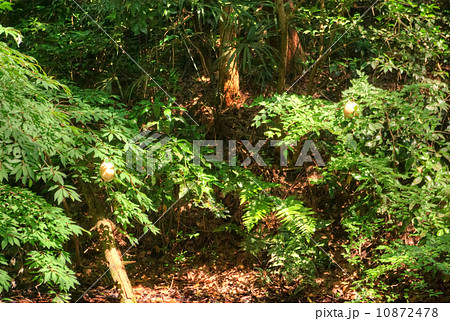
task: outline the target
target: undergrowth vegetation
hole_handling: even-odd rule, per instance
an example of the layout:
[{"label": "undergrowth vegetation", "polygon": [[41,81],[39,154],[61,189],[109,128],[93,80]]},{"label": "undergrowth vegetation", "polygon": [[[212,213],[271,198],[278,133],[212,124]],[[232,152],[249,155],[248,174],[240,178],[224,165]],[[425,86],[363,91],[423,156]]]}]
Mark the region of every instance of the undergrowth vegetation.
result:
[{"label": "undergrowth vegetation", "polygon": [[[269,285],[276,277],[294,288],[293,297],[318,290],[318,279],[326,270],[343,278],[353,292],[344,299],[368,302],[441,301],[450,276],[450,149],[448,116],[449,98],[449,8],[445,1],[383,1],[371,9],[363,0],[286,2],[285,9],[290,28],[286,32],[287,53],[283,56],[279,47],[282,25],[275,1],[131,1],[127,0],[83,1],[82,5],[113,39],[112,43],[76,5],[57,1],[0,1],[0,256],[0,296],[5,302],[12,290],[33,286],[45,290],[58,302],[69,302],[84,291],[82,261],[107,269],[99,259],[101,244],[108,243],[105,250],[118,246],[123,254],[138,258],[140,253],[170,252],[174,267],[189,266],[200,253],[207,253],[207,259],[216,262],[218,249],[227,245],[250,256],[248,267],[259,271]],[[220,66],[234,64],[242,86],[232,105],[223,109]],[[217,139],[238,141],[238,145],[224,147],[229,160],[210,161],[214,144],[195,151],[195,141]],[[255,155],[239,142],[248,139],[255,147],[258,139],[279,142],[260,152],[269,166],[255,166]],[[285,94],[273,94],[282,64],[287,66],[286,80],[293,84]],[[98,169],[104,161],[111,163],[116,173],[111,181],[103,180]],[[106,221],[111,222],[112,241],[98,227]],[[344,118],[343,108],[350,102],[358,111]],[[220,42],[232,22],[230,44]],[[224,245],[214,238],[219,234],[233,241]],[[182,245],[191,242],[198,248],[190,252]],[[300,165],[295,162],[303,152],[309,155]],[[313,142],[309,149],[301,151],[304,141]],[[295,188],[298,176],[302,178],[302,188]],[[161,255],[151,254],[152,261],[162,260]],[[152,245],[145,244],[145,237],[152,237]],[[188,226],[190,215],[196,222]]]},{"label": "undergrowth vegetation", "polygon": [[[321,178],[313,182],[328,190],[330,201],[345,197],[346,202],[341,209],[331,208],[326,210],[339,212],[339,222],[345,230],[348,241],[343,247],[346,257],[356,270],[360,278],[356,283],[361,288],[366,289],[365,298],[374,298],[385,301],[408,300],[411,295],[439,296],[444,293],[433,290],[436,280],[445,279],[449,271],[449,247],[448,242],[449,224],[450,172],[448,167],[450,159],[448,139],[442,125],[448,106],[444,99],[448,94],[448,88],[445,84],[431,80],[426,83],[407,85],[397,92],[386,91],[369,84],[367,75],[361,74],[343,94],[342,102],[332,104],[301,96],[275,97],[262,103],[263,108],[254,120],[254,126],[264,126],[268,137],[284,138],[289,141],[297,141],[306,135],[317,140],[321,151],[329,156],[328,165],[321,170]],[[342,106],[348,100],[355,101],[359,106],[361,115],[350,119],[343,118]],[[401,294],[392,290],[400,285],[406,291]]]}]

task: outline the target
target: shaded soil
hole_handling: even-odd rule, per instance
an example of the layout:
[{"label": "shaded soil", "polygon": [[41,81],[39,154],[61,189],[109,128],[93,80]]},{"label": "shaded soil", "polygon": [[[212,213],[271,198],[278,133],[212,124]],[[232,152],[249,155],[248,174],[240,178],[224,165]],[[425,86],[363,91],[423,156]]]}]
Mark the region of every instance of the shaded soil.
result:
[{"label": "shaded soil", "polygon": [[[301,277],[287,284],[279,275],[270,274],[257,266],[260,264],[234,264],[241,260],[240,253],[232,252],[232,248],[222,248],[222,256],[231,258],[231,260],[218,259],[215,263],[207,262],[201,264],[194,262],[190,264],[166,264],[164,259],[156,260],[150,265],[145,266],[137,263],[127,265],[128,272],[138,301],[147,303],[218,302],[248,303],[255,302],[339,302],[348,301],[356,298],[356,294],[350,287],[346,277],[342,277],[337,269],[319,272],[320,276],[313,280],[305,281]],[[118,292],[107,273],[98,283],[81,298],[78,302],[105,303],[120,302]],[[45,287],[25,288],[17,288],[9,291],[7,299],[3,298],[3,302],[51,302],[53,298]],[[83,271],[77,275],[82,285],[77,287],[80,291],[87,290],[106,270],[105,266],[96,266],[91,262]],[[72,302],[76,302],[83,292],[74,292],[72,296]],[[198,262],[203,260],[205,256],[199,256]]]}]

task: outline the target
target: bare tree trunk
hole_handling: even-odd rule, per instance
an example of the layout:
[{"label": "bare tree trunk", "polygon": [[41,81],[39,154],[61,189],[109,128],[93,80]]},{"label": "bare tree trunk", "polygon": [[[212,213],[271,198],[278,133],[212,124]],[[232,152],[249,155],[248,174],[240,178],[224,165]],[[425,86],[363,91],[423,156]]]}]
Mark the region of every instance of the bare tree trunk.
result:
[{"label": "bare tree trunk", "polygon": [[221,98],[221,104],[224,108],[233,106],[236,98],[239,94],[240,85],[239,82],[239,75],[238,64],[236,54],[236,23],[231,20],[232,9],[229,5],[224,10],[223,20],[220,26],[220,53],[219,76],[219,86]]},{"label": "bare tree trunk", "polygon": [[280,26],[280,61],[278,75],[278,81],[277,92],[280,94],[284,93],[285,89],[286,75],[287,60],[288,44],[288,30],[286,14],[284,7],[284,0],[277,0],[277,6],[278,18]]},{"label": "bare tree trunk", "polygon": [[114,236],[114,232],[116,228],[113,222],[108,219],[104,206],[100,199],[96,195],[94,187],[91,185],[82,183],[82,188],[84,195],[85,195],[88,207],[91,214],[97,222],[93,229],[97,230],[100,236],[100,240],[111,276],[118,288],[122,303],[135,303],[137,302],[123,262],[121,253],[117,248]]},{"label": "bare tree trunk", "polygon": [[[79,240],[76,234],[74,234],[71,236],[75,249],[75,266],[76,268],[81,267],[80,245],[80,244]],[[67,202],[65,198],[63,200],[63,205],[68,216],[72,218],[71,212]]]},{"label": "bare tree trunk", "polygon": [[114,238],[114,231],[116,228],[114,224],[109,220],[104,218],[97,222],[96,227],[101,237],[101,241],[105,256],[111,275],[119,290],[121,297],[121,302],[128,303],[135,303],[137,302],[123,262],[121,252],[117,249]]},{"label": "bare tree trunk", "polygon": [[[212,65],[213,67],[212,55],[210,51],[210,47],[204,37],[197,37],[192,41],[190,41],[193,46],[197,51],[199,55],[202,62],[203,69],[203,73],[205,77],[209,77],[212,81],[213,74]],[[201,34],[204,33],[200,19],[197,11],[194,11],[193,16],[193,25],[195,33]]]},{"label": "bare tree trunk", "polygon": [[303,49],[298,32],[293,28],[289,28],[288,40],[287,65],[288,74],[290,69],[295,75],[301,74],[301,69],[298,60],[301,60],[302,62],[306,62],[307,58],[306,54]]},{"label": "bare tree trunk", "polygon": [[[311,71],[307,87],[307,94],[308,96],[312,95],[314,87],[314,80],[319,67],[325,57],[325,55],[323,55],[324,47],[324,40],[323,29],[324,27],[323,22],[320,27],[321,35],[319,39],[319,57],[316,61]],[[324,0],[320,0],[321,6],[321,10],[323,11],[324,10],[325,4]]]}]

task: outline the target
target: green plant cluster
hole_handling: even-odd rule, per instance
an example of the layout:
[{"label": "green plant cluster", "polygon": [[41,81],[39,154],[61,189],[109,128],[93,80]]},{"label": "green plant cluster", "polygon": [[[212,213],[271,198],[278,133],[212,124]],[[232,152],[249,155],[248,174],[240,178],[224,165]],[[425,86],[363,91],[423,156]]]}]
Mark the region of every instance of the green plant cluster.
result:
[{"label": "green plant cluster", "polygon": [[[142,232],[159,232],[151,221],[157,219],[158,209],[162,206],[169,207],[188,193],[195,205],[209,210],[222,218],[227,217],[227,211],[216,196],[215,188],[222,188],[225,193],[238,193],[247,212],[243,223],[249,230],[275,207],[280,218],[286,221],[286,229],[291,233],[298,229],[306,233],[312,233],[312,224],[301,204],[292,199],[275,204],[269,194],[262,196],[261,192],[270,187],[246,170],[231,171],[225,164],[211,164],[202,159],[201,166],[192,163],[192,140],[188,141],[187,137],[204,138],[203,134],[196,133],[196,127],[181,117],[179,108],[157,102],[142,101],[130,112],[113,96],[97,90],[83,90],[71,85],[71,90],[50,78],[40,69],[35,60],[1,43],[1,110],[0,178],[3,194],[1,246],[8,251],[2,258],[2,263],[6,263],[18,255],[17,248],[24,244],[31,244],[30,248],[23,246],[19,252],[21,256],[27,255],[29,271],[37,270],[39,283],[53,288],[58,286],[57,299],[68,300],[68,294],[78,282],[69,267],[71,263],[68,254],[61,249],[72,234],[79,234],[90,227],[80,212],[70,213],[71,204],[84,200],[86,191],[83,187],[87,184],[100,187],[93,192],[103,193],[112,209],[111,216],[118,225],[120,231],[128,237],[131,243],[137,243],[137,237],[127,230],[138,225],[143,227]],[[143,167],[151,164],[153,170],[151,174],[127,163],[127,153],[131,152],[134,158],[146,159],[146,151],[133,141],[139,135],[138,125],[172,137],[170,142],[153,153],[154,164],[142,163]],[[100,165],[105,159],[113,163],[116,170],[116,180],[108,183],[102,181],[97,172]],[[9,290],[13,281],[6,270],[2,270],[1,290]],[[15,30],[1,28],[3,32],[11,35],[18,39],[20,34]],[[173,159],[164,166],[158,166],[167,156],[169,151]],[[291,223],[290,217],[298,215],[299,228]],[[30,200],[19,205],[21,198]]]},{"label": "green plant cluster", "polygon": [[[329,191],[329,203],[343,204],[343,211],[334,206],[323,210],[332,217],[339,216],[337,223],[347,232],[348,241],[342,247],[349,263],[358,269],[360,286],[369,290],[365,294],[369,300],[407,300],[424,290],[427,296],[437,296],[442,293],[437,288],[438,280],[448,280],[449,265],[448,252],[450,182],[448,128],[444,128],[448,104],[446,100],[448,88],[444,83],[430,80],[405,86],[399,91],[388,91],[370,85],[367,75],[361,74],[359,78],[352,80],[352,86],[345,91],[341,102],[333,103],[296,95],[278,96],[268,100],[254,102],[265,107],[254,119],[254,126],[265,126],[268,137],[282,137],[288,140],[298,140],[305,136],[316,139],[321,152],[327,155],[327,164],[321,171],[322,178],[317,183]],[[362,114],[349,119],[344,118],[343,107],[347,101],[357,102]],[[315,217],[319,220],[325,220],[329,217]]]},{"label": "green plant cluster", "polygon": [[[229,59],[228,66],[235,60],[243,78],[255,84],[255,89],[264,92],[276,78],[280,61],[278,36],[280,28],[274,1],[255,2],[246,0],[218,1],[191,0],[175,1],[94,0],[84,2],[82,6],[120,46],[161,85],[174,93],[180,90],[178,82],[183,76],[191,74],[208,76],[214,83],[220,60]],[[386,0],[380,1],[362,17],[368,4],[358,0],[332,1],[317,1],[289,2],[285,5],[289,28],[289,68],[288,82],[293,83],[304,71],[309,70],[308,95],[316,89],[339,90],[343,83],[348,83],[347,73],[356,78],[356,72],[362,67],[382,80],[390,78],[402,83],[410,77],[422,80],[431,74],[435,77],[447,76],[445,64],[449,55],[448,34],[449,27],[448,8],[444,1],[404,1]],[[23,51],[36,58],[58,77],[96,87],[130,100],[137,96],[147,99],[158,92],[158,87],[107,37],[98,37],[98,27],[73,3],[38,1],[33,2],[13,1],[13,10],[6,21],[24,33]],[[229,57],[220,53],[220,31],[227,23],[235,27],[234,53]],[[4,2],[5,10],[11,10],[11,3]]]},{"label": "green plant cluster", "polygon": [[[2,223],[0,229],[1,248],[0,263],[5,266],[10,266],[5,269],[0,269],[0,292],[9,290],[13,284],[20,282],[18,279],[27,267],[34,276],[33,280],[40,284],[46,283],[51,289],[48,293],[54,293],[57,301],[67,300],[68,296],[64,294],[74,289],[79,284],[73,271],[67,266],[71,264],[70,254],[62,249],[73,234],[78,235],[82,234],[82,229],[73,222],[64,212],[61,208],[53,206],[47,202],[44,198],[25,188],[2,185],[0,187],[0,219]],[[14,278],[10,276],[13,272]]]},{"label": "green plant cluster", "polygon": [[[72,234],[87,242],[94,219],[85,213],[86,193],[93,193],[106,204],[107,214],[131,244],[137,244],[143,232],[161,232],[154,222],[179,199],[212,213],[225,224],[217,230],[237,232],[243,249],[266,261],[270,270],[281,274],[289,280],[314,277],[317,270],[330,263],[317,246],[327,243],[314,241],[331,227],[345,232],[346,240],[340,247],[349,267],[354,266],[357,290],[365,289],[364,299],[382,301],[406,300],[415,301],[441,295],[438,280],[448,282],[449,221],[448,62],[449,52],[449,9],[447,1],[382,0],[367,12],[367,2],[354,0],[286,2],[290,78],[309,96],[287,94],[256,99],[250,106],[261,110],[253,120],[254,127],[264,130],[267,138],[299,142],[312,138],[327,163],[315,185],[327,195],[319,212],[312,211],[298,195],[279,196],[277,183],[268,183],[248,169],[208,162],[202,157],[200,166],[193,163],[192,141],[216,134],[185,119],[185,110],[166,96],[152,79],[174,97],[189,85],[180,83],[207,76],[200,101],[216,90],[218,65],[228,56],[221,54],[221,29],[234,25],[233,54],[227,63],[236,61],[248,92],[272,91],[279,67],[279,23],[275,2],[184,0],[179,1],[89,0],[81,5],[116,42],[111,42],[73,2],[0,0],[0,23],[14,28],[0,26],[0,247],[0,292],[10,289],[23,275],[36,274],[33,282],[51,289],[58,300],[67,301],[77,283],[66,245]],[[172,138],[154,152],[152,161],[147,158],[148,151],[134,140],[146,130]],[[103,182],[97,171],[104,159],[114,164],[116,176],[112,182]],[[223,199],[229,196],[238,199],[242,216],[234,221]],[[341,111],[348,101],[357,102],[361,115],[346,119]],[[184,249],[175,257],[177,265],[190,260]],[[129,154],[143,166],[128,166]],[[219,107],[212,107],[216,123],[220,124]],[[317,99],[325,91],[336,101]],[[116,44],[127,50],[126,56]]]}]

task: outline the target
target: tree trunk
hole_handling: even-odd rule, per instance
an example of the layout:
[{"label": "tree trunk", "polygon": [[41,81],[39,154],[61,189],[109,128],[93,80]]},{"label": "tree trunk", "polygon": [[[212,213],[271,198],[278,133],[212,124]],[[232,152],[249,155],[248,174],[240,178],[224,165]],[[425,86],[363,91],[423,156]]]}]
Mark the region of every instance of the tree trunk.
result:
[{"label": "tree trunk", "polygon": [[113,233],[116,228],[114,224],[109,220],[104,218],[97,222],[96,227],[101,237],[101,241],[105,256],[112,278],[118,287],[121,297],[121,302],[128,303],[135,303],[137,302],[123,262],[121,253],[116,246]]},{"label": "tree trunk", "polygon": [[278,75],[278,82],[277,91],[279,94],[283,94],[285,90],[286,75],[288,44],[288,30],[286,14],[284,7],[284,0],[277,0],[277,7],[278,17],[280,28],[280,61]]},{"label": "tree trunk", "polygon": [[302,70],[298,61],[299,60],[304,63],[308,60],[306,54],[304,51],[297,31],[293,28],[289,28],[288,40],[288,44],[287,49],[288,47],[287,58],[287,71],[289,74],[289,70],[295,75],[301,74]]},{"label": "tree trunk", "polygon": [[[213,54],[211,51],[210,45],[205,37],[195,37],[192,41],[192,45],[197,51],[199,55],[202,62],[203,70],[203,74],[204,76],[213,80],[213,69],[212,71],[213,62],[212,60]],[[194,32],[197,34],[205,34],[197,11],[194,11],[193,16],[193,22]]]},{"label": "tree trunk", "polygon": [[220,26],[220,47],[219,80],[219,86],[221,98],[221,104],[223,108],[231,107],[235,104],[235,100],[239,93],[240,86],[239,81],[239,75],[238,64],[236,54],[236,37],[237,21],[232,21],[232,14],[233,12],[231,6],[226,6],[224,9],[223,19]]},{"label": "tree trunk", "polygon": [[[312,95],[315,83],[314,80],[317,73],[319,67],[323,60],[324,60],[325,56],[323,53],[324,51],[324,34],[323,36],[324,23],[321,23],[320,30],[322,32],[320,37],[318,47],[319,45],[319,57],[316,61],[311,71],[307,87],[307,95],[310,96]],[[320,0],[322,13],[324,10],[325,4],[324,0]]]},{"label": "tree trunk", "polygon": [[[81,267],[80,245],[80,244],[79,240],[76,234],[72,234],[71,238],[75,248],[75,267],[77,268]],[[68,217],[72,218],[71,212],[67,202],[65,198],[63,200],[63,205],[68,216]]]},{"label": "tree trunk", "polygon": [[105,256],[109,270],[113,280],[118,288],[122,303],[135,303],[137,302],[123,262],[121,253],[117,248],[114,236],[114,232],[116,228],[113,222],[108,219],[104,206],[104,205],[95,193],[95,189],[92,185],[83,183],[82,188],[84,196],[85,195],[88,207],[91,214],[97,222],[94,228],[98,231],[101,243]]}]

